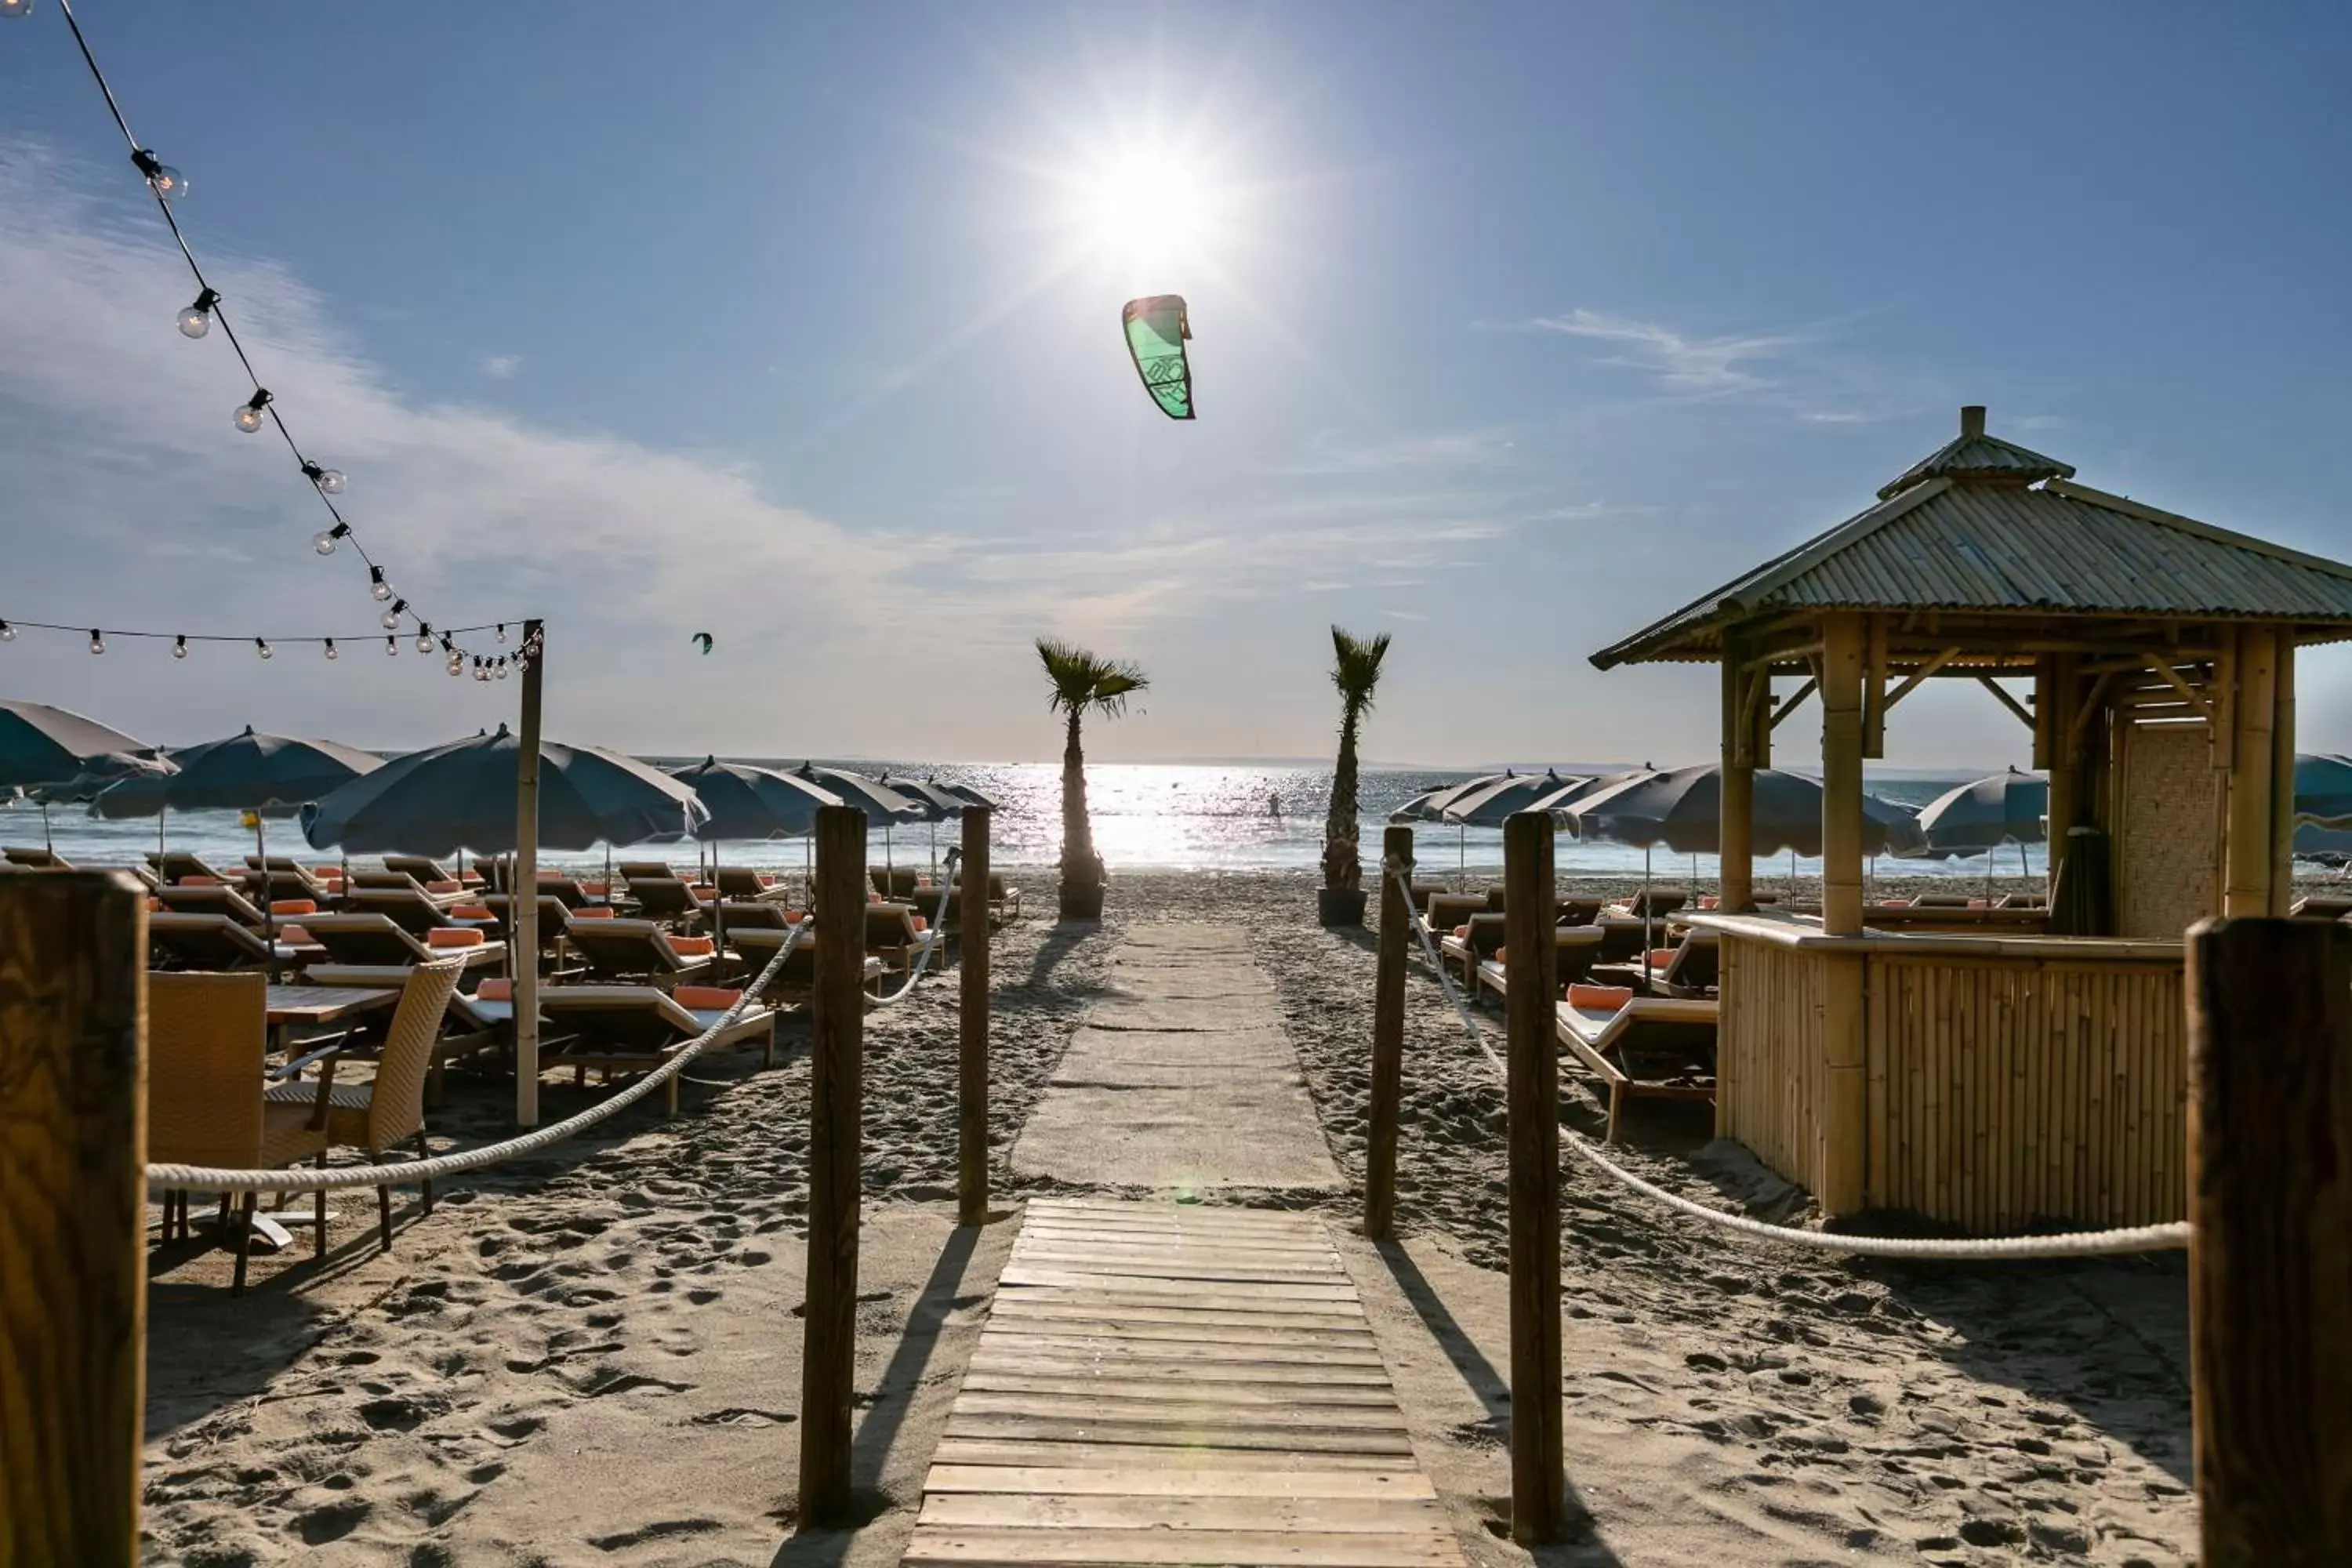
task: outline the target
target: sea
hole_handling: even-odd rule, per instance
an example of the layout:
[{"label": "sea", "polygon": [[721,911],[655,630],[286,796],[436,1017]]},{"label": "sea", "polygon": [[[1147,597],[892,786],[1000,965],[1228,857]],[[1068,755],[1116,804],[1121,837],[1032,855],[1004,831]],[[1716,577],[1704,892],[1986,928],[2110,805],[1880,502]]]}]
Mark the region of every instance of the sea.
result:
[{"label": "sea", "polygon": [[[1097,847],[1111,869],[1241,872],[1318,868],[1331,776],[1329,766],[1199,763],[1174,764],[1089,763],[1089,804]],[[862,759],[827,763],[870,774],[970,784],[997,801],[991,857],[1000,867],[1051,867],[1058,858],[1060,770],[1057,763],[962,763]],[[174,812],[163,820],[100,821],[77,806],[50,807],[45,834],[58,854],[76,864],[122,864],[164,844],[231,863],[254,851],[254,834],[230,812]],[[1372,856],[1390,813],[1410,798],[1482,772],[1370,767],[1360,778],[1360,838]],[[1417,824],[1417,856],[1423,868],[1470,874],[1500,871],[1501,831]],[[1639,875],[1645,869],[1645,851],[1623,844],[1581,841],[1563,834],[1556,845],[1556,866],[1563,875]],[[959,833],[950,824],[901,826],[876,837],[873,860],[926,867]],[[1871,794],[1915,809],[1976,773],[1909,773],[1868,779]],[[730,841],[718,846],[725,864],[798,869],[804,861],[806,840]],[[41,808],[21,801],[0,808],[0,844],[36,846],[46,841]],[[333,858],[332,847],[304,845],[296,820],[275,816],[263,826],[269,852]],[[1682,856],[1663,848],[1646,858],[1656,876],[1713,880],[1715,858]],[[1985,877],[1988,859],[1902,860],[1906,876]],[[542,850],[542,864],[585,871],[604,865],[601,848],[585,853]],[[1759,874],[1817,875],[1817,862],[1785,856],[1759,863]],[[1996,868],[2003,877],[2021,872],[2020,848],[2012,844],[1999,850]],[[2041,846],[2023,850],[2022,869],[2038,876],[2043,868]],[[740,759],[789,768],[795,759]],[[655,763],[680,766],[698,759],[654,759]]]}]

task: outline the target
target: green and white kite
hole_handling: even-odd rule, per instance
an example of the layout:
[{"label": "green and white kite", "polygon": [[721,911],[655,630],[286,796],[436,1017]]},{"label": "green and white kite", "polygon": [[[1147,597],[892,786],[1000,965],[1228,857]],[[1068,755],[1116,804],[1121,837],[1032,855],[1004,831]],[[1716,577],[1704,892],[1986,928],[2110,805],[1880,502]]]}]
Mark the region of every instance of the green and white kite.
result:
[{"label": "green and white kite", "polygon": [[1123,329],[1130,353],[1144,386],[1162,411],[1174,420],[1194,419],[1191,374],[1185,344],[1192,337],[1185,300],[1180,295],[1162,295],[1132,300],[1122,308]]}]

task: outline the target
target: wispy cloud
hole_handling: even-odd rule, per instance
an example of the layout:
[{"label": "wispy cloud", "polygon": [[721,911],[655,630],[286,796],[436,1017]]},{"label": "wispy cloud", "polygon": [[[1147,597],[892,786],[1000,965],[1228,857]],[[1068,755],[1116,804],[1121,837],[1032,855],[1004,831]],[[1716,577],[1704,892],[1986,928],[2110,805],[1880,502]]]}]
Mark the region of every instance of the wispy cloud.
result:
[{"label": "wispy cloud", "polygon": [[1780,384],[1756,367],[1778,357],[1786,350],[1811,340],[1802,332],[1755,332],[1709,337],[1691,335],[1654,322],[1578,308],[1564,314],[1536,318],[1522,324],[1527,329],[1617,345],[1619,351],[1600,362],[1646,374],[1670,392],[1685,396],[1715,397],[1759,392]]},{"label": "wispy cloud", "polygon": [[1281,467],[1280,472],[1312,476],[1371,474],[1406,470],[1492,467],[1508,461],[1516,451],[1517,429],[1514,426],[1400,437],[1378,440],[1348,440],[1328,433],[1317,437],[1304,456]]},{"label": "wispy cloud", "polygon": [[487,357],[479,364],[483,374],[493,379],[510,379],[518,374],[523,363],[521,356],[515,354],[499,354]]}]

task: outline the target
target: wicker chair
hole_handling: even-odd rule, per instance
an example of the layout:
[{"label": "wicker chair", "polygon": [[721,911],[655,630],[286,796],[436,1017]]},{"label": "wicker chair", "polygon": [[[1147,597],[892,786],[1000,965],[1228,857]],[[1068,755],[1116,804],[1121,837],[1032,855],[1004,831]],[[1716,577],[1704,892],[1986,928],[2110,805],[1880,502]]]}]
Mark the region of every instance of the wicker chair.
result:
[{"label": "wicker chair", "polygon": [[[150,974],[149,979],[149,1103],[146,1160],[233,1168],[278,1168],[314,1155],[323,1163],[329,1139],[317,1093],[309,1086],[293,1097],[264,1089],[268,1038],[266,979],[260,973]],[[243,1292],[257,1194],[244,1194],[236,1237],[235,1294]],[[164,1239],[189,1234],[186,1192],[166,1194]],[[316,1194],[317,1251],[324,1253],[324,1191]],[[224,1220],[230,1205],[223,1195]]]},{"label": "wicker chair", "polygon": [[[268,1091],[272,1106],[323,1105],[325,1113],[320,1134],[330,1145],[358,1147],[376,1160],[401,1143],[413,1143],[421,1159],[429,1155],[424,1120],[424,1094],[436,1045],[462,963],[454,959],[418,964],[409,975],[377,1061],[374,1079],[367,1084],[334,1084],[337,1055],[324,1057],[318,1084],[289,1083]],[[393,1240],[390,1185],[377,1187],[381,1243],[388,1252]],[[429,1179],[421,1184],[422,1212],[430,1215],[434,1197]]]}]

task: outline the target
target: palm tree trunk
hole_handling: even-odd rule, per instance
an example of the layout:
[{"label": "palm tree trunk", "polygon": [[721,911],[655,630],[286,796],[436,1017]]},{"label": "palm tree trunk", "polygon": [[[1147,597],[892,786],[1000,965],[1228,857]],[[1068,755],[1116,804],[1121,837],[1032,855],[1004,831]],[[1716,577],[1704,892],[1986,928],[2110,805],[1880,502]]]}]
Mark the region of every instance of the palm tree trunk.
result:
[{"label": "palm tree trunk", "polygon": [[1063,844],[1060,872],[1065,884],[1091,889],[1101,882],[1101,867],[1092,845],[1081,734],[1082,712],[1073,710],[1068,718],[1062,778]]},{"label": "palm tree trunk", "polygon": [[1323,867],[1326,888],[1335,891],[1356,891],[1361,885],[1359,813],[1358,742],[1360,709],[1352,700],[1346,706],[1326,826],[1326,846]]}]

